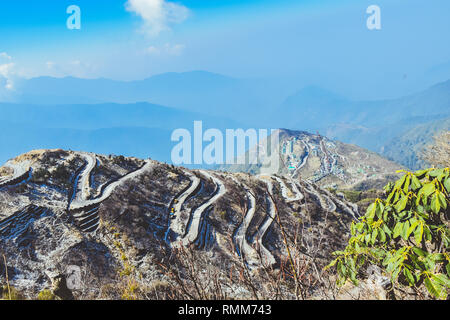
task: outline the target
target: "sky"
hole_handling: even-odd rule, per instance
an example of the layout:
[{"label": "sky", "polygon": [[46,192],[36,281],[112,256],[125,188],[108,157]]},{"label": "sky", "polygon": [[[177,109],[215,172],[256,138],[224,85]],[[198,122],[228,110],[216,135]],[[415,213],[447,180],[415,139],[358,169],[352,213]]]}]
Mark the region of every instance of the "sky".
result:
[{"label": "sky", "polygon": [[[294,83],[299,86],[318,85],[354,99],[375,99],[395,97],[421,90],[439,81],[450,79],[450,18],[450,1],[446,0],[258,0],[182,0],[178,1],[156,0],[2,0],[0,6],[0,84],[4,90],[14,90],[14,82],[19,78],[29,78],[41,76],[95,78],[107,78],[125,81],[143,79],[160,73],[202,70],[239,78],[264,79]],[[375,4],[381,8],[381,30],[368,30],[366,22],[370,15],[366,11],[369,6]],[[66,11],[70,5],[77,5],[81,11],[81,30],[68,30],[66,21],[71,16]]]}]

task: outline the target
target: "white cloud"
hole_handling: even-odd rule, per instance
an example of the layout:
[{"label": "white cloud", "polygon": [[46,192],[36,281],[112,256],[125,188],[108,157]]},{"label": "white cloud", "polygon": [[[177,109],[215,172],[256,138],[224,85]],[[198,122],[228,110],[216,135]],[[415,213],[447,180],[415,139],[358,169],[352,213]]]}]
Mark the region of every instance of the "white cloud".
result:
[{"label": "white cloud", "polygon": [[0,64],[0,76],[5,77],[3,78],[8,78],[12,73],[12,69],[14,68],[15,64],[13,63],[8,63],[6,64]]},{"label": "white cloud", "polygon": [[14,88],[14,82],[13,84],[12,80],[8,79],[7,78],[5,88],[8,90],[13,90]]},{"label": "white cloud", "polygon": [[176,44],[174,45],[167,43],[161,46],[151,46],[146,49],[146,53],[152,55],[162,55],[162,54],[166,55],[177,56],[181,55],[185,48],[185,45],[181,44]]},{"label": "white cloud", "polygon": [[[3,64],[0,64],[0,78],[5,78],[3,79],[7,82],[4,86],[6,89],[11,90],[14,88],[14,84],[12,78],[15,73],[14,71],[15,65],[15,64],[11,62]],[[5,54],[7,58],[2,53],[0,56],[7,59],[7,60],[11,60],[11,57],[10,57]]]},{"label": "white cloud", "polygon": [[48,69],[53,69],[55,67],[55,63],[51,61],[47,61],[49,62],[46,62],[46,65]]},{"label": "white cloud", "polygon": [[0,54],[0,58],[7,59],[5,60],[10,60],[12,59],[11,56],[10,56],[5,52],[1,52]]},{"label": "white cloud", "polygon": [[142,18],[144,22],[143,29],[144,32],[151,36],[158,36],[163,31],[170,30],[170,25],[180,23],[187,19],[190,10],[185,6],[164,0],[128,0],[125,6],[127,11],[133,12]]}]

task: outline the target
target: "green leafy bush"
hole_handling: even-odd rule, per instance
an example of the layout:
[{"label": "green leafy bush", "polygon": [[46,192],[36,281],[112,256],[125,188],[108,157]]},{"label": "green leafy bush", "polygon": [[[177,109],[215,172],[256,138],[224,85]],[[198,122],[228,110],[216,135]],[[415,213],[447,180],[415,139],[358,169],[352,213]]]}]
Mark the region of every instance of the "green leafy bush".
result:
[{"label": "green leafy bush", "polygon": [[379,266],[385,273],[389,275],[394,286],[408,285],[414,289],[419,290],[425,287],[432,296],[439,299],[446,299],[450,288],[450,258],[449,249],[450,239],[449,222],[450,200],[450,168],[421,170],[414,173],[402,171],[406,174],[394,183],[389,183],[385,188],[387,198],[384,200],[378,199],[368,207],[365,216],[361,217],[359,222],[353,222],[351,226],[351,237],[345,250],[334,252],[336,258],[326,268],[336,268],[338,275],[338,283],[342,286],[349,278],[356,286],[359,271],[370,264]]}]

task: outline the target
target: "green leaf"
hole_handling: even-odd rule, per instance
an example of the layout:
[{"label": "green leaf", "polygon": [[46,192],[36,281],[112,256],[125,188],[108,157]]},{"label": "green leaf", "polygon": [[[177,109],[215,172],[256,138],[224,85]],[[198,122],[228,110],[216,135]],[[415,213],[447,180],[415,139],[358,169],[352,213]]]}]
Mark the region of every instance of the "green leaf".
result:
[{"label": "green leaf", "polygon": [[401,233],[403,229],[403,224],[402,222],[398,222],[395,227],[394,229],[394,233],[393,237],[394,239],[401,235]]},{"label": "green leaf", "polygon": [[401,237],[402,235],[402,238],[406,241],[408,240],[408,236],[407,233],[409,229],[410,224],[409,221],[407,221],[403,223],[403,227]]},{"label": "green leaf", "polygon": [[429,255],[424,261],[425,264],[427,269],[430,270],[434,270],[436,266],[436,264],[432,258],[433,257]]},{"label": "green leaf", "polygon": [[378,229],[374,229],[372,233],[371,240],[372,246],[376,241],[376,239],[378,235]]},{"label": "green leaf", "polygon": [[337,263],[336,270],[337,268],[338,273],[342,276],[344,276],[343,265],[342,261],[340,259]]},{"label": "green leaf", "polygon": [[429,175],[429,176],[433,177],[437,177],[445,172],[444,171],[443,169],[435,169],[433,170],[428,173]]},{"label": "green leaf", "polygon": [[419,222],[420,221],[418,221],[414,218],[413,217],[410,221],[411,224],[407,231],[406,236],[406,238],[409,238],[410,235],[413,231],[418,226]]},{"label": "green leaf", "polygon": [[420,245],[421,241],[422,241],[423,235],[424,230],[423,225],[421,222],[418,227],[416,229],[415,234],[414,232],[415,241],[417,245]]},{"label": "green leaf", "polygon": [[430,242],[432,241],[432,235],[430,230],[428,226],[426,226],[424,227],[425,239]]},{"label": "green leaf", "polygon": [[395,195],[394,199],[392,203],[397,203],[398,200],[401,194],[401,189],[396,189],[395,194]]},{"label": "green leaf", "polygon": [[414,175],[420,179],[423,179],[421,178],[425,177],[426,173],[430,170],[428,169],[424,170],[420,170],[415,172]]},{"label": "green leaf", "polygon": [[375,215],[376,209],[376,205],[377,204],[373,203],[368,207],[366,214],[366,216],[367,220],[368,220],[372,221]]},{"label": "green leaf", "polygon": [[426,287],[430,293],[431,294],[435,297],[439,299],[444,299],[446,298],[446,294],[443,287],[441,286],[439,282],[431,280],[429,277],[426,277],[424,281]]},{"label": "green leaf", "polygon": [[395,206],[396,211],[399,212],[403,211],[406,207],[408,199],[408,197],[404,195],[403,194],[400,200]]},{"label": "green leaf", "polygon": [[411,180],[411,179],[410,175],[407,175],[405,179],[404,188],[403,186],[403,191],[406,193],[408,193]]},{"label": "green leaf", "polygon": [[386,222],[387,220],[388,222],[389,216],[389,212],[390,208],[388,207],[386,207],[384,211],[382,219]]},{"label": "green leaf", "polygon": [[369,243],[371,239],[371,234],[369,233],[368,232],[365,236],[365,243],[368,244],[369,244]]},{"label": "green leaf", "polygon": [[385,208],[383,204],[381,202],[377,202],[376,208],[375,212],[376,210],[376,216],[380,219],[382,219],[383,212]]},{"label": "green leaf", "polygon": [[415,279],[413,275],[409,269],[405,267],[403,272],[411,287],[412,286],[415,284]]},{"label": "green leaf", "polygon": [[424,282],[425,285],[429,293],[433,296],[437,298],[439,298],[440,294],[436,287],[435,287],[433,283],[430,279],[431,278],[425,277]]},{"label": "green leaf", "polygon": [[442,253],[435,253],[431,255],[430,259],[432,259],[432,261],[437,262],[441,262],[446,260],[445,255]]},{"label": "green leaf", "polygon": [[422,185],[419,179],[414,175],[412,175],[411,180],[411,186],[413,190],[414,191],[415,191],[420,188],[422,187]]},{"label": "green leaf", "polygon": [[402,188],[403,185],[406,179],[406,175],[403,175],[400,179],[396,181],[394,188],[396,189],[398,188]]},{"label": "green leaf", "polygon": [[373,256],[380,260],[383,259],[386,255],[387,254],[385,250],[380,248],[376,248],[375,246],[375,248],[371,248],[371,250],[370,251]]},{"label": "green leaf", "polygon": [[432,197],[431,204],[431,208],[434,213],[437,214],[440,212],[441,205],[440,204],[440,203],[437,192],[436,194],[435,192],[434,195]]},{"label": "green leaf", "polygon": [[445,195],[441,192],[439,192],[438,196],[439,202],[442,208],[447,209],[447,201]]},{"label": "green leaf", "polygon": [[396,268],[395,269],[393,273],[392,276],[393,283],[396,280],[402,268],[401,266]]},{"label": "green leaf", "polygon": [[391,203],[391,201],[393,197],[397,192],[395,189],[391,192],[390,193],[387,199],[386,200],[387,203]]},{"label": "green leaf", "polygon": [[415,253],[419,256],[421,257],[425,257],[427,256],[427,252],[426,252],[421,249],[417,247],[413,247],[412,249],[414,252]]},{"label": "green leaf", "polygon": [[357,285],[358,282],[356,278],[356,272],[351,269],[350,270],[350,279],[353,283],[353,284]]},{"label": "green leaf", "polygon": [[386,235],[390,237],[392,236],[392,232],[386,224],[383,224],[383,230]]},{"label": "green leaf", "polygon": [[421,217],[426,220],[429,219],[429,215],[425,212],[425,210],[423,206],[420,205],[416,207],[416,213]]},{"label": "green leaf", "polygon": [[418,193],[422,193],[427,197],[429,197],[436,189],[434,184],[433,183],[429,183],[425,185],[424,185],[420,192]]},{"label": "green leaf", "polygon": [[450,177],[446,179],[445,178],[444,184],[443,182],[445,188],[449,194],[450,192]]},{"label": "green leaf", "polygon": [[363,223],[358,223],[356,226],[358,232],[361,233],[363,231],[364,225]]},{"label": "green leaf", "polygon": [[379,229],[379,236],[380,234],[379,239],[382,244],[383,243],[386,241],[386,235],[383,229]]},{"label": "green leaf", "polygon": [[334,266],[338,261],[338,259],[334,259],[336,260],[330,261],[332,262],[328,264],[325,268],[325,270],[326,270]]},{"label": "green leaf", "polygon": [[450,279],[444,274],[433,274],[432,276],[434,280],[440,284],[449,288],[450,288]]}]

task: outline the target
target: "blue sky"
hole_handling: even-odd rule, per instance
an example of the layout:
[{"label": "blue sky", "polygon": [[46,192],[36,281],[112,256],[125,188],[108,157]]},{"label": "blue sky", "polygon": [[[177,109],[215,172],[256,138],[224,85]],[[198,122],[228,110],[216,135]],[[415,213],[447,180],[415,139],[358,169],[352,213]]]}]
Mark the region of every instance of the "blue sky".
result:
[{"label": "blue sky", "polygon": [[[183,0],[177,1],[145,0],[16,0],[2,2],[0,6],[0,55],[0,76],[9,77],[12,84],[15,77],[57,76],[73,76],[87,78],[103,77],[124,80],[142,79],[158,73],[204,70],[242,78],[284,79],[288,81],[298,83],[298,87],[315,84],[354,98],[378,98],[396,96],[416,91],[450,76],[449,0],[344,0],[340,1],[320,0]],[[382,30],[369,31],[366,26],[366,7],[374,3],[381,7]],[[81,8],[82,30],[67,30],[66,25],[66,7],[74,4]],[[158,14],[146,7],[147,2],[164,9]],[[440,76],[435,76],[433,70],[440,69]]]}]

